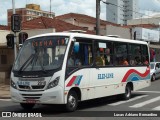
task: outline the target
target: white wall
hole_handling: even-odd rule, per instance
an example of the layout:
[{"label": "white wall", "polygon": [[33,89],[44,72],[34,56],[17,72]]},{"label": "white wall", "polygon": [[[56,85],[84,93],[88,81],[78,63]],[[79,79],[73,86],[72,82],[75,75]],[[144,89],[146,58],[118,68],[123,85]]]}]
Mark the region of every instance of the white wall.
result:
[{"label": "white wall", "polygon": [[126,28],[119,27],[108,25],[106,27],[106,35],[117,35],[121,37],[122,38],[131,39],[131,36],[130,29]]},{"label": "white wall", "polygon": [[33,36],[47,33],[51,33],[55,32],[55,29],[51,28],[49,29],[37,29],[25,30],[21,31],[24,32],[28,33],[28,37],[32,37]]},{"label": "white wall", "polygon": [[7,34],[10,34],[10,31],[6,30],[0,30],[0,46],[6,46],[6,38]]},{"label": "white wall", "polygon": [[131,25],[144,24],[148,24],[159,25],[160,21],[160,17],[154,17],[152,18],[142,18],[129,20],[127,21],[127,25]]}]

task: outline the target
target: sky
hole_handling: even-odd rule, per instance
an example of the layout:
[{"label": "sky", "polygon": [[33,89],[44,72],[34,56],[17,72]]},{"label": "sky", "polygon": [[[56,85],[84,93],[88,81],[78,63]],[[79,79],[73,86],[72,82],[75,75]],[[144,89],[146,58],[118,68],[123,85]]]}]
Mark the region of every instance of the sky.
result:
[{"label": "sky", "polygon": [[[55,13],[56,16],[72,12],[73,13],[77,13],[84,14],[95,17],[96,15],[96,0],[51,0],[52,12],[56,12]],[[138,4],[139,6],[140,11],[138,12],[145,13],[148,15],[149,15],[155,11],[159,11],[160,13],[160,0],[139,0]],[[38,4],[41,6],[41,10],[48,11],[50,11],[50,0],[15,0],[15,7],[18,8],[24,8],[27,2],[27,4],[31,4],[30,3]],[[12,0],[0,0],[0,25],[6,25],[7,23],[7,9],[12,9]],[[106,8],[105,4],[101,2],[101,11],[100,18],[104,20],[106,19]],[[151,12],[146,12],[146,11],[150,11]],[[105,1],[107,0],[102,0]]]}]

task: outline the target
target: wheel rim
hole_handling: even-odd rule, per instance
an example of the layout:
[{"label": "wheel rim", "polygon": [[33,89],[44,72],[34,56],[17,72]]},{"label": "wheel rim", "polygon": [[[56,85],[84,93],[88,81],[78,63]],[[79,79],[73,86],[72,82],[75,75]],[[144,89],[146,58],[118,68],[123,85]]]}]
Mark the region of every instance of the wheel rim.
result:
[{"label": "wheel rim", "polygon": [[70,95],[68,100],[69,104],[70,107],[73,108],[76,106],[76,98],[74,96]]}]

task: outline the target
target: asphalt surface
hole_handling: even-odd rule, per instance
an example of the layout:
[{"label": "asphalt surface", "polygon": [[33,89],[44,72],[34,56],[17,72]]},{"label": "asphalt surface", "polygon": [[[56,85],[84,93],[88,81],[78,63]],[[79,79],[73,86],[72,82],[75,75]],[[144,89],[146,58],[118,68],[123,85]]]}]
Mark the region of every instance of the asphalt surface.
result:
[{"label": "asphalt surface", "polygon": [[[150,87],[145,88],[133,93],[131,99],[127,101],[124,101],[119,98],[119,96],[113,96],[97,99],[80,102],[77,111],[69,113],[65,111],[64,106],[62,105],[36,105],[33,110],[27,111],[22,109],[18,103],[14,103],[9,99],[0,99],[0,112],[22,113],[28,113],[26,114],[33,113],[38,113],[42,115],[41,119],[45,118],[45,120],[48,119],[61,119],[59,120],[67,119],[69,120],[74,119],[81,120],[93,119],[97,120],[102,119],[107,119],[104,117],[109,117],[109,119],[118,120],[120,120],[124,118],[127,119],[126,115],[125,117],[115,116],[118,115],[128,114],[130,113],[132,114],[132,117],[131,116],[130,115],[129,119],[139,119],[152,120],[156,120],[160,119],[160,117],[156,117],[156,114],[160,116],[160,80],[155,80],[157,81],[152,82]],[[153,116],[146,117],[146,115],[144,119],[144,117],[136,116],[138,114],[149,114]],[[34,118],[30,117],[29,119],[35,119],[39,120],[41,118]],[[5,119],[1,117],[0,117],[0,119]],[[28,118],[22,118],[24,119],[28,119]],[[135,118],[131,118],[134,116],[134,117]],[[17,118],[12,118],[15,119]]]}]

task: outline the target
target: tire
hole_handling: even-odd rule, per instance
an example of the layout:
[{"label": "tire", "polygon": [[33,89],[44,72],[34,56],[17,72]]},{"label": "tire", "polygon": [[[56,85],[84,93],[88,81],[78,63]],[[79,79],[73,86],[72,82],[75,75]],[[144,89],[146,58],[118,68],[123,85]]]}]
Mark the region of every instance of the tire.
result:
[{"label": "tire", "polygon": [[77,95],[75,91],[70,91],[67,97],[66,111],[67,110],[68,112],[72,112],[75,111],[78,105],[78,99]]},{"label": "tire", "polygon": [[36,105],[34,104],[22,103],[20,103],[21,107],[26,110],[30,110]]},{"label": "tire", "polygon": [[156,79],[155,74],[153,74],[152,77],[152,81],[155,81]]},{"label": "tire", "polygon": [[131,97],[131,86],[129,85],[127,85],[125,89],[125,92],[122,96],[123,100],[129,100]]}]

